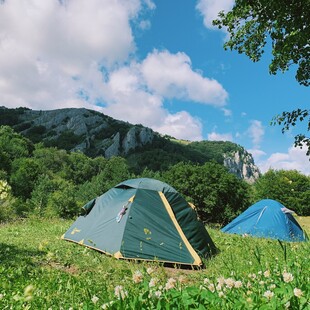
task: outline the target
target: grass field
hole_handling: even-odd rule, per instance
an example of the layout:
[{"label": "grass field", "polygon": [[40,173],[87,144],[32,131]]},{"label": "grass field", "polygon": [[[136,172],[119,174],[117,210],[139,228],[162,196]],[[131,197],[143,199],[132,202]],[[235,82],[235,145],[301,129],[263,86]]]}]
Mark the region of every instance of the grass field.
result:
[{"label": "grass field", "polygon": [[[142,263],[118,260],[78,245],[59,239],[72,222],[58,219],[43,220],[34,218],[0,226],[0,309],[305,309],[309,308],[309,287],[310,253],[309,242],[297,243],[281,243],[277,241],[224,234],[215,229],[207,229],[219,250],[219,254],[205,262],[205,268],[198,270],[171,268],[166,268],[157,263]],[[309,234],[310,218],[297,218]]]}]

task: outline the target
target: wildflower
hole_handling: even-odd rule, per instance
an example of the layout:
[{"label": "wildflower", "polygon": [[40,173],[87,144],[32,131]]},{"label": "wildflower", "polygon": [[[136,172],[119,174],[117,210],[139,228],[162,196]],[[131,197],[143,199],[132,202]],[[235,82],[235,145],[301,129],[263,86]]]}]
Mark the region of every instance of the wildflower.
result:
[{"label": "wildflower", "polygon": [[271,284],[269,287],[269,289],[273,289],[277,287],[276,286],[275,284]]},{"label": "wildflower", "polygon": [[136,271],[133,275],[133,280],[135,283],[139,283],[142,282],[143,278],[143,276],[141,272],[142,271]]},{"label": "wildflower", "polygon": [[249,295],[253,294],[252,293],[252,291],[248,290],[246,294]]},{"label": "wildflower", "polygon": [[99,298],[98,297],[94,295],[91,300],[93,300],[91,301],[95,304],[98,302]]},{"label": "wildflower", "polygon": [[103,304],[101,308],[104,309],[108,309],[114,302],[115,301],[110,301],[110,302]]},{"label": "wildflower", "polygon": [[299,298],[303,295],[303,293],[300,289],[296,288],[295,287],[293,291],[295,296]]},{"label": "wildflower", "polygon": [[221,277],[217,278],[217,280],[218,284],[222,286],[225,282],[225,278],[224,277]]},{"label": "wildflower", "polygon": [[223,291],[219,291],[221,292],[218,292],[218,296],[221,298],[225,296],[224,292]]},{"label": "wildflower", "polygon": [[171,289],[175,287],[176,280],[173,278],[169,278],[165,286],[166,291],[167,290]]},{"label": "wildflower", "polygon": [[179,275],[178,282],[181,284],[186,282],[186,277],[182,275],[180,277]]},{"label": "wildflower", "polygon": [[213,293],[215,291],[215,287],[213,283],[211,283],[208,285],[208,289]]},{"label": "wildflower", "polygon": [[220,291],[222,288],[223,287],[219,284],[217,284],[216,289],[218,291]]},{"label": "wildflower", "polygon": [[161,294],[162,294],[160,290],[154,292],[154,296],[157,298],[160,298]]},{"label": "wildflower", "polygon": [[151,275],[155,270],[153,268],[149,267],[150,268],[146,268],[148,269],[146,270],[149,275]]},{"label": "wildflower", "polygon": [[158,282],[158,279],[156,278],[151,278],[150,282],[149,283],[149,287],[155,287]]},{"label": "wildflower", "polygon": [[283,277],[284,282],[288,283],[293,281],[294,278],[292,274],[285,271],[284,271],[282,275]]},{"label": "wildflower", "polygon": [[246,286],[248,287],[246,288],[250,288],[252,285],[250,281],[248,281]]},{"label": "wildflower", "polygon": [[254,280],[254,278],[255,280],[257,276],[255,275],[257,274],[252,273],[254,274],[249,274],[248,277]]},{"label": "wildflower", "polygon": [[234,287],[238,288],[242,287],[242,282],[240,281],[235,281],[234,286]]},{"label": "wildflower", "polygon": [[210,283],[210,281],[207,277],[206,279],[205,277],[204,282],[205,285]]},{"label": "wildflower", "polygon": [[258,275],[262,275],[262,271],[258,271]]},{"label": "wildflower", "polygon": [[252,301],[252,299],[250,297],[245,300],[249,303],[253,302]]},{"label": "wildflower", "polygon": [[231,289],[232,287],[233,289],[234,283],[235,281],[231,278],[227,278],[226,280],[225,278],[225,283],[227,287]]},{"label": "wildflower", "polygon": [[270,270],[267,270],[264,272],[264,276],[267,278],[271,277],[270,276]]},{"label": "wildflower", "polygon": [[122,286],[120,285],[119,285],[115,287],[115,296],[119,299],[124,299],[128,296],[128,292],[124,290]]},{"label": "wildflower", "polygon": [[274,296],[274,293],[269,290],[268,290],[262,295],[265,297],[269,300]]},{"label": "wildflower", "polygon": [[265,283],[264,281],[260,281],[259,284],[263,286]]}]

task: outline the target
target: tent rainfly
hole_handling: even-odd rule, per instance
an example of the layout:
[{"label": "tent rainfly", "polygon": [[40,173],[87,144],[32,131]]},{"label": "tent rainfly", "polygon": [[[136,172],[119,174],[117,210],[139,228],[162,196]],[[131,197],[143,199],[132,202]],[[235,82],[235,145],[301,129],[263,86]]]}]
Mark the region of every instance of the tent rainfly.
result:
[{"label": "tent rainfly", "polygon": [[179,264],[183,265],[202,266],[204,258],[207,258],[216,252],[216,248],[204,225],[198,219],[195,211],[176,190],[167,184],[157,180],[145,178],[127,180],[117,185],[102,195],[90,201],[83,207],[85,214],[79,217],[62,237],[63,239],[77,243],[113,256],[117,258],[155,261]]},{"label": "tent rainfly", "polygon": [[283,206],[280,202],[270,199],[265,199],[256,203],[251,206],[231,222],[222,229],[223,232],[267,238],[276,239],[283,241],[306,241],[306,237],[304,232],[292,214],[294,212]]}]

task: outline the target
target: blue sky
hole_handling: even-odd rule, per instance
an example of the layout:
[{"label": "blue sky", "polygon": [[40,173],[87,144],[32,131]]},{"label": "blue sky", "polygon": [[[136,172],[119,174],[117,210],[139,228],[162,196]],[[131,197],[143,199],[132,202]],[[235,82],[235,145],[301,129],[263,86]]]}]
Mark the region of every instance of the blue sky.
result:
[{"label": "blue sky", "polygon": [[[100,111],[115,118],[135,124],[142,124],[162,133],[189,140],[227,140],[240,144],[252,153],[256,163],[263,172],[271,167],[277,169],[295,169],[310,175],[310,164],[303,150],[292,148],[294,131],[283,135],[279,126],[269,126],[273,116],[285,110],[289,111],[298,108],[309,108],[309,88],[299,85],[294,78],[294,68],[283,74],[269,75],[270,49],[258,63],[252,63],[246,56],[229,51],[224,51],[223,46],[227,34],[212,27],[211,21],[221,9],[229,9],[233,4],[232,0],[206,0],[188,1],[166,0],[73,0],[6,0],[0,4],[0,104],[9,107],[25,106],[34,109],[46,110],[69,107],[83,107]],[[305,125],[299,129],[306,131]]]}]

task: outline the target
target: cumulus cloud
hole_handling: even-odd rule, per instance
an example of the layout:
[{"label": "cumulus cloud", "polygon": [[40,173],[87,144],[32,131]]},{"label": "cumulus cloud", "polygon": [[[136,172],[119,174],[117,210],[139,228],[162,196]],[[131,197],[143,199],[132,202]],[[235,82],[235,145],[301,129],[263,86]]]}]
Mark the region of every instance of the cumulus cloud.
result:
[{"label": "cumulus cloud", "polygon": [[210,104],[216,106],[225,106],[228,95],[227,93],[220,83],[215,80],[204,77],[199,73],[192,70],[190,57],[183,53],[179,52],[175,54],[172,54],[167,51],[159,51],[155,50],[148,55],[141,65],[141,70],[147,85],[151,91],[167,98],[175,98],[194,101],[199,103]]},{"label": "cumulus cloud", "polygon": [[301,149],[293,146],[289,148],[287,153],[275,153],[270,156],[267,160],[257,162],[262,172],[266,172],[270,169],[274,169],[279,170],[279,169],[290,170],[297,170],[306,175],[310,175],[310,165],[309,158],[306,154],[306,148],[305,146]]},{"label": "cumulus cloud", "polygon": [[210,29],[217,29],[212,25],[212,21],[218,17],[218,13],[221,11],[225,11],[226,12],[230,10],[233,7],[235,0],[199,0],[197,3],[196,8],[200,13],[203,17],[204,26]]},{"label": "cumulus cloud", "polygon": [[265,131],[261,121],[256,120],[252,120],[251,123],[251,124],[247,131],[247,135],[251,138],[253,146],[254,149],[258,149],[260,148],[260,144],[264,135]]},{"label": "cumulus cloud", "polygon": [[[152,0],[134,0],[130,1],[118,0],[7,0],[0,2],[0,104],[9,107],[22,106],[41,110],[69,107],[84,107],[100,111],[118,119],[151,127],[155,130],[183,139],[202,140],[202,126],[200,120],[184,111],[170,113],[164,106],[165,99],[178,99],[221,107],[225,106],[228,94],[219,82],[208,78],[192,68],[190,57],[181,52],[173,54],[168,51],[153,51],[143,60],[136,62],[135,57],[136,46],[131,26],[134,22],[141,29],[146,29],[151,26],[146,14],[157,7]],[[229,110],[223,110],[226,114]]]},{"label": "cumulus cloud", "polygon": [[212,132],[208,134],[208,140],[213,141],[233,141],[233,138],[231,133],[227,133],[221,134],[216,132]]}]

